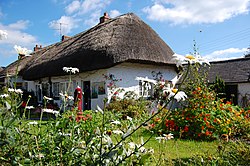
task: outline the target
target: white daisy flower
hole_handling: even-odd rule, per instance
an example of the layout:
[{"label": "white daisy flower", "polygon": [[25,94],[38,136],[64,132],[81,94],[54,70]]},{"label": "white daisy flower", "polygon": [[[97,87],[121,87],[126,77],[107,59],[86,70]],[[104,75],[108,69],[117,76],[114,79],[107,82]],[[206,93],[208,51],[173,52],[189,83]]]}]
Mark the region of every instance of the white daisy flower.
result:
[{"label": "white daisy flower", "polygon": [[29,109],[34,109],[34,107],[32,106],[27,106],[24,108]]},{"label": "white daisy flower", "polygon": [[49,113],[53,113],[54,110],[52,109],[45,109],[47,108],[41,110],[44,112]]},{"label": "white daisy flower", "polygon": [[18,54],[27,56],[28,55],[33,51],[26,49],[28,48],[23,48],[20,46],[15,45],[14,48]]},{"label": "white daisy flower", "polygon": [[48,100],[53,100],[53,99],[46,96],[44,96],[43,99]]},{"label": "white daisy flower", "polygon": [[117,125],[121,124],[121,122],[116,120],[117,121],[112,121],[111,124],[116,124]]},{"label": "white daisy flower", "polygon": [[127,119],[130,121],[132,121],[132,118],[128,116],[127,115]]},{"label": "white daisy flower", "polygon": [[186,92],[180,91],[177,89],[175,87],[176,84],[181,77],[181,75],[179,76],[178,74],[176,77],[171,80],[171,84],[169,83],[164,83],[166,84],[163,89],[163,95],[167,95],[168,99],[171,99],[169,98],[174,97],[174,99],[175,99],[179,102],[180,100],[184,100],[183,101],[187,98],[187,95],[184,93]]},{"label": "white daisy flower", "polygon": [[8,88],[9,93],[10,92],[14,92],[15,90],[12,88]]},{"label": "white daisy flower", "polygon": [[69,133],[65,133],[59,132],[58,134],[62,136],[71,136],[71,134]]},{"label": "white daisy flower", "polygon": [[32,122],[29,122],[28,125],[37,125],[39,123],[35,121]]},{"label": "white daisy flower", "polygon": [[1,96],[0,94],[0,98],[4,98],[9,97],[9,94],[2,94]]},{"label": "white daisy flower", "polygon": [[59,114],[61,112],[58,111],[54,111],[51,113],[55,114]]},{"label": "white daisy flower", "polygon": [[74,97],[72,96],[68,96],[69,101],[70,100],[74,100]]},{"label": "white daisy flower", "polygon": [[63,70],[68,73],[71,73],[76,74],[74,73],[79,72],[79,69],[78,68],[68,67],[63,67]]},{"label": "white daisy flower", "polygon": [[176,62],[176,66],[178,67],[183,65],[184,64],[189,64],[187,63],[192,64],[197,63],[201,64],[201,65],[205,63],[205,64],[210,65],[209,61],[208,61],[200,56],[201,55],[192,56],[194,55],[189,55],[183,56],[178,54],[174,54],[173,56],[173,60]]},{"label": "white daisy flower", "polygon": [[124,133],[120,130],[115,130],[111,131],[115,134],[119,134],[117,135],[122,134]]},{"label": "white daisy flower", "polygon": [[163,134],[163,136],[158,137],[154,138],[160,142],[163,140],[169,140],[174,138],[172,133],[167,134],[169,135]]},{"label": "white daisy flower", "polygon": [[15,93],[20,94],[22,94],[24,92],[20,89],[15,89]]}]

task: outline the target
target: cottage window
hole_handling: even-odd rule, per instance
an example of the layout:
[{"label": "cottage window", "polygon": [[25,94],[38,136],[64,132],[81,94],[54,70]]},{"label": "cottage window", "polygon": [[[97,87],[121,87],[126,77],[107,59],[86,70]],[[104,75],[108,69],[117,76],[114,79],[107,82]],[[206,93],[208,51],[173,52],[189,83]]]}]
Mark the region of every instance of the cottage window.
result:
[{"label": "cottage window", "polygon": [[71,83],[70,87],[68,82],[62,82],[60,83],[59,84],[59,92],[66,93],[68,93],[68,95],[73,95],[73,86]]},{"label": "cottage window", "polygon": [[23,87],[23,83],[21,82],[16,82],[16,88],[18,89],[22,89]]},{"label": "cottage window", "polygon": [[50,93],[50,89],[49,91],[50,87],[49,83],[42,83],[42,94],[43,96],[47,96],[50,97],[51,96]]},{"label": "cottage window", "polygon": [[59,92],[65,93],[67,89],[67,87],[66,82],[61,83],[63,82],[61,82],[59,85]]},{"label": "cottage window", "polygon": [[42,102],[42,88],[41,84],[37,84],[36,87],[36,94],[38,102]]},{"label": "cottage window", "polygon": [[154,84],[150,82],[146,81],[139,80],[139,95],[142,97],[147,97],[145,98],[152,97],[153,95],[153,90]]},{"label": "cottage window", "polygon": [[23,89],[27,91],[28,91],[28,82],[24,82],[23,85]]},{"label": "cottage window", "polygon": [[56,82],[52,83],[52,88],[53,96],[55,97],[59,97],[59,91],[60,93],[59,88],[59,82]]}]

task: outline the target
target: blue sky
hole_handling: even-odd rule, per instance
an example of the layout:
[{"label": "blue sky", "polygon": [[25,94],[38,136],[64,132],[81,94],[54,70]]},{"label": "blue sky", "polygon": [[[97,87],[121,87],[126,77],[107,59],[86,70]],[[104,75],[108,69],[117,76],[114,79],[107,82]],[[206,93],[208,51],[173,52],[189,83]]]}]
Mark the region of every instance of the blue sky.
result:
[{"label": "blue sky", "polygon": [[173,50],[176,53],[184,55],[193,52],[193,40],[195,40],[200,54],[210,60],[218,60],[239,57],[243,57],[250,45],[250,0],[126,0],[37,0],[0,0],[0,29],[8,33],[8,38],[0,41],[0,66],[6,66],[17,59],[17,55],[13,47],[17,45],[33,50],[33,48],[36,44],[46,46],[60,41],[60,34],[71,36],[86,30],[96,25],[104,12],[108,12],[112,18],[129,12],[133,12],[156,31],[159,35]]}]

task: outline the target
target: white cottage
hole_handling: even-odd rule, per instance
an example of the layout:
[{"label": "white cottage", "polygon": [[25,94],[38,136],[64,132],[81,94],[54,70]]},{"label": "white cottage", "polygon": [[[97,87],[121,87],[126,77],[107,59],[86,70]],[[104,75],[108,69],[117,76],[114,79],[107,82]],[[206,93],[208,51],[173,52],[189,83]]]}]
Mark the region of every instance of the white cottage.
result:
[{"label": "white cottage", "polygon": [[35,50],[30,57],[25,57],[25,65],[20,70],[20,75],[27,86],[27,91],[34,91],[39,103],[44,95],[52,97],[56,103],[60,104],[60,100],[59,93],[64,91],[68,88],[69,74],[62,71],[63,67],[75,67],[79,69],[79,73],[71,75],[72,83],[69,93],[73,94],[75,87],[80,86],[84,92],[83,97],[83,109],[95,109],[97,105],[103,107],[103,99],[109,96],[111,92],[108,87],[110,80],[105,79],[104,76],[111,74],[118,79],[117,86],[127,91],[133,91],[139,96],[150,97],[153,87],[147,83],[146,90],[143,81],[136,80],[136,77],[140,77],[154,79],[157,75],[161,75],[164,79],[169,80],[175,77],[177,68],[172,61],[173,50],[157,35],[155,31],[146,24],[138,17],[132,13],[125,14],[111,20],[106,13],[100,19],[100,23],[92,28],[88,30],[71,37],[63,37],[61,42],[43,48],[35,46]]}]

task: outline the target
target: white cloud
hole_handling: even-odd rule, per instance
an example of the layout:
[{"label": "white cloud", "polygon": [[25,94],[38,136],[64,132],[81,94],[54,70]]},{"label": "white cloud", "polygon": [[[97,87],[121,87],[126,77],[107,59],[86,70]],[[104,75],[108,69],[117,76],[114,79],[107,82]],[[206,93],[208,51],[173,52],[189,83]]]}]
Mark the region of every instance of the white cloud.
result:
[{"label": "white cloud", "polygon": [[81,6],[81,5],[80,1],[76,0],[77,1],[74,1],[67,6],[66,5],[65,10],[67,14],[71,14],[79,10]]},{"label": "white cloud", "polygon": [[27,46],[25,47],[33,45],[33,43],[37,42],[37,41],[36,37],[33,36],[27,33],[21,31],[10,29],[5,31],[8,33],[8,36],[6,40],[2,40],[3,43],[9,44]]},{"label": "white cloud", "polygon": [[246,48],[227,48],[229,49],[215,51],[210,54],[204,56],[204,58],[205,58],[210,61],[215,61],[229,59],[239,58],[244,57],[244,56],[248,49]]},{"label": "white cloud", "polygon": [[111,10],[110,13],[110,17],[113,18],[117,17],[118,16],[122,14],[117,10]]},{"label": "white cloud", "polygon": [[[69,25],[62,27],[64,28],[63,33],[67,33],[71,32],[71,30],[78,27],[79,20],[83,20],[84,17],[84,19],[83,23],[86,25],[91,26],[98,24],[99,20],[99,18],[103,15],[102,11],[106,6],[110,4],[112,0],[104,0],[106,1],[100,0],[85,0],[81,1],[77,0],[74,0],[74,1],[70,3],[65,7],[65,11],[66,15],[61,17],[60,19],[50,22],[49,27],[55,29],[59,29],[60,22],[64,23]],[[117,14],[121,14],[117,10],[113,10],[112,12],[112,16],[117,16]],[[80,19],[77,18],[82,18]]]},{"label": "white cloud", "polygon": [[110,5],[111,0],[103,0],[105,1],[101,0],[84,0],[81,5],[81,11],[79,11],[80,14],[84,14],[94,10],[99,10],[105,8],[105,5],[106,7],[109,3]]},{"label": "white cloud", "polygon": [[68,16],[62,16],[60,19],[51,21],[49,24],[49,27],[56,30],[59,33],[63,34],[67,34],[71,32],[72,30],[73,29],[78,27],[78,22],[81,20]]},{"label": "white cloud", "polygon": [[142,10],[147,14],[147,18],[151,20],[160,21],[168,21],[174,24],[186,24],[207,23],[216,23],[221,22],[235,16],[248,13],[249,9],[250,1],[248,0],[213,0],[205,1],[199,0],[201,1],[193,0],[154,0],[154,4],[151,6],[147,6]]},{"label": "white cloud", "polygon": [[[104,0],[106,1],[100,0],[84,0],[82,1],[78,0],[74,0],[65,7],[65,15],[60,18],[61,19],[51,21],[49,24],[49,27],[56,30],[58,34],[59,31],[60,33],[60,22],[61,24],[61,34],[67,34],[71,32],[71,31],[79,26],[80,21],[82,21],[85,25],[92,26],[98,24],[99,20],[99,19],[103,14],[101,13],[104,8],[111,3],[112,0]],[[120,12],[114,9],[113,14],[114,16],[118,14]],[[54,0],[55,2],[56,3],[60,3],[58,2]],[[84,22],[83,20],[84,17]]]},{"label": "white cloud", "polygon": [[89,19],[87,19],[84,21],[84,25],[85,24],[91,27],[97,24],[98,24],[100,16],[101,16],[101,10],[95,10],[97,11],[93,12],[92,13],[89,17]]},{"label": "white cloud", "polygon": [[15,46],[13,45],[18,45],[22,47],[25,47],[32,50],[35,44],[39,44],[36,37],[32,35],[25,32],[24,30],[28,28],[29,21],[27,20],[20,20],[16,22],[6,25],[0,24],[0,29],[8,33],[7,38],[8,39],[0,40],[0,51],[1,65],[7,65],[11,62],[10,59],[11,57],[11,60],[16,60],[17,58],[17,54],[13,47]]},{"label": "white cloud", "polygon": [[7,26],[11,29],[20,30],[28,29],[27,28],[29,24],[29,21],[27,20],[20,20],[15,23],[10,24]]},{"label": "white cloud", "polygon": [[[99,19],[102,15],[103,17],[103,13],[101,13],[101,10],[97,10],[93,11],[90,15],[88,20],[87,18],[84,22],[84,24],[85,24],[91,27],[98,24],[99,23]],[[109,16],[111,18],[117,17],[118,16],[122,14],[117,10],[111,10]]]},{"label": "white cloud", "polygon": [[28,23],[29,21],[20,20],[15,23],[14,23],[8,25],[4,25],[0,24],[0,29],[1,29],[7,32],[8,36],[7,35],[7,39],[3,40],[0,41],[1,44],[18,45],[19,45],[27,47],[33,45],[33,43],[37,42],[37,41],[36,37],[23,31],[25,29],[27,29]]},{"label": "white cloud", "polygon": [[111,3],[111,0],[104,0],[106,1],[100,0],[88,0],[80,1],[76,0],[72,2],[67,6],[65,8],[65,12],[68,14],[78,15],[83,15],[94,11],[95,12],[105,8],[107,5]]}]

